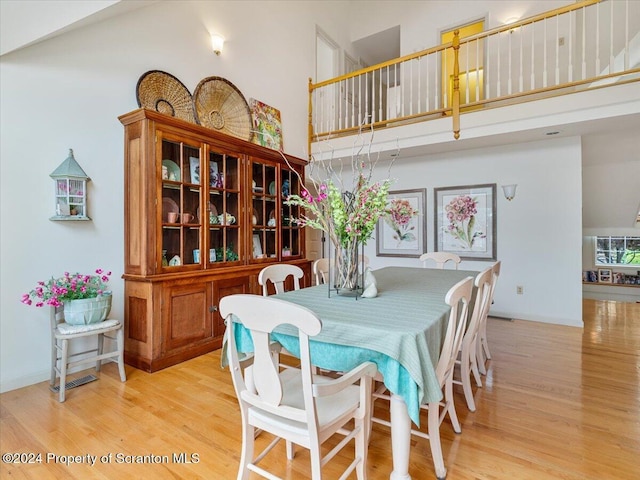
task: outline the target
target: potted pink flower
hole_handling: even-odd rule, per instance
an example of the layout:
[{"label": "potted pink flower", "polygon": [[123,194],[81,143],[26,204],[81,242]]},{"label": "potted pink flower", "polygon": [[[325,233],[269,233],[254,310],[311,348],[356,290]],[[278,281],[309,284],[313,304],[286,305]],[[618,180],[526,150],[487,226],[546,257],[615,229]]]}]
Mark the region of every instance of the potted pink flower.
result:
[{"label": "potted pink flower", "polygon": [[102,321],[107,317],[110,311],[112,295],[107,286],[111,272],[97,269],[94,274],[87,275],[78,273],[72,274],[65,272],[62,276],[57,278],[53,277],[47,281],[39,281],[34,289],[22,295],[21,302],[27,305],[58,307],[64,305],[65,321],[70,324],[87,324]]}]

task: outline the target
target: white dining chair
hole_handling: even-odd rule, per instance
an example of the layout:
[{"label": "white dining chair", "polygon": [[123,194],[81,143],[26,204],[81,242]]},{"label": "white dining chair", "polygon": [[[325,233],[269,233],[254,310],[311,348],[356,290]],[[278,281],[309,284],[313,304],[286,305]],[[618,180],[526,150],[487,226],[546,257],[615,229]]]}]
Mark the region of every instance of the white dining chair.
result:
[{"label": "white dining chair", "polygon": [[[474,279],[470,276],[460,281],[450,288],[445,297],[445,301],[450,308],[446,330],[435,372],[440,387],[443,392],[443,400],[439,402],[431,402],[420,406],[421,409],[428,411],[428,415],[426,432],[422,430],[412,429],[410,433],[429,440],[436,475],[438,479],[444,479],[446,475],[446,468],[444,464],[440,434],[440,427],[444,419],[448,414],[455,433],[460,433],[461,429],[455,408],[453,393],[453,373],[457,356],[461,346],[468,319],[469,304],[472,293]],[[383,383],[373,392],[374,402],[378,399],[392,400]],[[391,422],[372,415],[372,422],[382,424],[391,427]],[[378,372],[374,380],[381,382],[384,380]]]},{"label": "white dining chair", "polygon": [[296,265],[286,264],[276,264],[265,267],[260,271],[258,278],[258,282],[262,287],[263,296],[268,296],[268,284],[272,283],[276,294],[282,293],[286,292],[285,283],[288,277],[292,277],[294,290],[300,290],[300,281],[303,277],[304,273],[302,269]]},{"label": "white dining chair", "polygon": [[316,285],[326,284],[329,279],[330,260],[327,258],[321,258],[314,261],[312,267],[312,271],[314,275]]},{"label": "white dining chair", "polygon": [[[228,331],[233,332],[233,322],[241,323],[251,333],[254,349],[254,362],[243,370],[240,365],[234,333],[228,334],[228,347],[229,363],[234,387],[240,406],[242,421],[242,449],[237,480],[247,480],[251,471],[269,479],[278,478],[257,465],[282,438],[310,450],[311,479],[318,480],[322,479],[322,468],[333,456],[353,439],[355,440],[355,457],[340,478],[345,478],[355,469],[358,480],[365,480],[371,407],[371,381],[377,370],[373,362],[365,362],[337,379],[313,375],[309,349],[309,338],[319,334],[322,328],[322,321],[307,308],[277,299],[253,295],[237,294],[223,297],[219,306],[221,315],[226,319]],[[297,333],[301,364],[300,368],[279,370],[270,353],[271,333],[284,324],[294,327]],[[273,434],[275,438],[259,455],[254,454],[254,440],[256,429]],[[320,446],[337,433],[346,436],[323,457]],[[287,453],[292,461],[293,449],[287,448]]]},{"label": "white dining chair", "polygon": [[471,379],[472,373],[478,387],[482,387],[482,383],[479,371],[476,357],[479,337],[478,332],[479,326],[486,317],[489,311],[492,279],[492,267],[488,267],[477,275],[474,281],[475,289],[473,308],[462,342],[456,365],[459,365],[459,372],[460,376],[456,377],[454,372],[453,383],[462,386],[466,402],[469,410],[473,412],[476,410],[475,401],[473,395]]},{"label": "white dining chair", "polygon": [[[483,375],[487,375],[486,365],[486,361],[491,359],[491,355],[487,338],[486,327],[488,312],[486,317],[482,320],[479,326],[477,353],[476,355],[479,372]],[[493,304],[497,281],[500,274],[501,266],[501,261],[497,261],[492,267],[492,279],[490,299],[489,305]]]},{"label": "white dining chair", "polygon": [[[101,322],[85,325],[69,325],[64,320],[64,305],[57,307],[50,307],[51,353],[50,390],[59,393],[59,401],[64,402],[66,398],[66,390],[87,383],[77,380],[67,383],[67,376],[70,368],[89,363],[95,363],[95,372],[100,372],[103,360],[109,360],[117,363],[121,381],[126,382],[126,375],[124,363],[124,342],[123,323],[115,319],[108,319]],[[96,348],[70,353],[70,345],[74,340],[81,339],[85,340],[89,337],[95,337],[97,342]],[[115,344],[109,351],[104,352],[104,340],[105,336]],[[56,386],[56,380],[59,376],[59,382]]]},{"label": "white dining chair", "polygon": [[419,258],[425,268],[427,267],[429,261],[435,262],[435,267],[439,269],[444,269],[448,261],[449,262],[453,262],[454,268],[457,270],[461,260],[459,256],[453,253],[445,252],[429,252],[421,255]]},{"label": "white dining chair", "polygon": [[[315,279],[316,285],[326,284],[329,280],[329,276],[331,269],[333,271],[334,261],[327,258],[321,258],[314,261],[312,265],[312,271],[314,275]],[[358,258],[358,267],[360,270],[363,263],[365,270],[369,265],[369,257],[365,255]]]}]

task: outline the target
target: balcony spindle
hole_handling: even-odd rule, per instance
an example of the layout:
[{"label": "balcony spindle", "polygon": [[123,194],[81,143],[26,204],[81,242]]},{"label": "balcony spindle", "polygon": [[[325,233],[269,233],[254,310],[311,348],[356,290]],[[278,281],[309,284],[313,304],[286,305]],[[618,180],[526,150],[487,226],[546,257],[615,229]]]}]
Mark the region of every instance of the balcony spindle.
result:
[{"label": "balcony spindle", "polygon": [[559,18],[556,14],[556,26],[555,49],[555,85],[560,85],[560,76],[559,57],[560,53],[559,48]]},{"label": "balcony spindle", "polygon": [[[582,76],[581,80],[587,79],[587,52],[585,19],[587,15],[586,14],[585,7],[582,7]],[[597,75],[600,70],[600,5],[598,2],[596,5],[596,70],[595,75]]]}]

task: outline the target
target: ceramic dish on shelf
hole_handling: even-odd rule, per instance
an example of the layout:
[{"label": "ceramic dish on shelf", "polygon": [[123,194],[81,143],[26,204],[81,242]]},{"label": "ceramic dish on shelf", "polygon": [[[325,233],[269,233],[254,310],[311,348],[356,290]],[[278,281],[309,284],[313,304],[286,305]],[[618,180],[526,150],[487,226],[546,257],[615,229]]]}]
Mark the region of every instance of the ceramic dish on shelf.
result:
[{"label": "ceramic dish on shelf", "polygon": [[[209,220],[212,215],[216,217],[218,216],[218,212],[217,209],[213,203],[209,202],[208,211],[209,209]],[[200,223],[205,223],[203,218],[201,216],[201,210],[199,206],[196,211],[197,218]],[[210,219],[209,223],[214,223]]]},{"label": "ceramic dish on shelf", "polygon": [[260,222],[260,218],[258,214],[258,212],[254,207],[252,214],[252,223],[253,225],[257,225],[262,222]]},{"label": "ceramic dish on shelf", "polygon": [[267,225],[267,226],[271,227],[275,227],[276,225],[275,210],[271,210],[269,214],[269,219]]},{"label": "ceramic dish on shelf", "polygon": [[179,212],[179,207],[177,203],[172,199],[167,197],[162,197],[162,203],[163,221],[166,222],[168,221],[168,215],[170,212],[178,214]]},{"label": "ceramic dish on shelf", "polygon": [[271,181],[269,185],[269,194],[271,195],[275,195],[276,193],[276,183],[275,181]]},{"label": "ceramic dish on shelf", "polygon": [[171,160],[166,159],[162,161],[162,166],[167,168],[168,180],[175,181],[181,181],[180,169],[178,165]]}]

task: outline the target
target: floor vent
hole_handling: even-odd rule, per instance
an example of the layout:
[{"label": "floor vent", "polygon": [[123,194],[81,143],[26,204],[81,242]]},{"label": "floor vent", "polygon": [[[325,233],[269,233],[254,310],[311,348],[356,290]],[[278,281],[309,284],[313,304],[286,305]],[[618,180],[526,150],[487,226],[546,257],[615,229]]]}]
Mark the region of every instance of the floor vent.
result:
[{"label": "floor vent", "polygon": [[[67,390],[84,385],[93,381],[97,380],[97,377],[93,375],[89,375],[67,382],[65,386],[65,390]],[[56,386],[50,387],[53,392],[59,392],[60,386]]]}]

